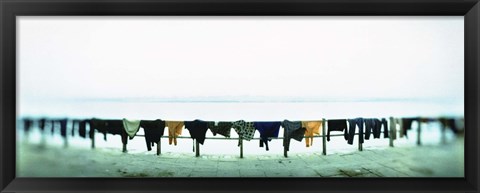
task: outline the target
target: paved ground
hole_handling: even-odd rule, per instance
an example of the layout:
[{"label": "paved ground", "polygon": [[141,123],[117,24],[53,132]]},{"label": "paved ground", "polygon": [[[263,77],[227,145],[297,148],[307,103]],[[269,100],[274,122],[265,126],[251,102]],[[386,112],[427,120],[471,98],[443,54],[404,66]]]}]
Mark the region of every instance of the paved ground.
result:
[{"label": "paved ground", "polygon": [[18,145],[19,149],[17,156],[17,173],[19,177],[37,176],[42,177],[59,177],[63,176],[76,177],[464,177],[464,159],[463,140],[461,138],[444,145],[428,145],[408,147],[399,147],[379,149],[366,149],[361,152],[357,151],[349,153],[343,153],[324,155],[320,153],[301,153],[297,154],[290,152],[287,159],[280,155],[249,155],[242,159],[237,156],[205,155],[198,157],[183,153],[165,153],[159,156],[148,154],[121,153],[116,149],[101,149],[75,148],[71,147],[66,149],[58,146],[50,146],[41,149],[38,145],[23,143]]}]

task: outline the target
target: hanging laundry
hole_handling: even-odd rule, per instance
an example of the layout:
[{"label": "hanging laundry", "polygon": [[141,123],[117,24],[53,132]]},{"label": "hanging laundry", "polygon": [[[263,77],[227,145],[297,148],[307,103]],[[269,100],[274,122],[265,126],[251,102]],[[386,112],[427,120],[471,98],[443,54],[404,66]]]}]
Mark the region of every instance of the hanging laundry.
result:
[{"label": "hanging laundry", "polygon": [[134,137],[138,131],[140,127],[140,120],[128,120],[124,118],[123,121],[123,126],[131,141]]},{"label": "hanging laundry", "polygon": [[354,138],[355,134],[356,126],[358,126],[359,130],[359,143],[361,143],[361,145],[364,141],[364,119],[362,118],[357,118],[353,119],[348,119],[349,127],[347,134],[347,143],[351,145],[353,145]]},{"label": "hanging laundry", "polygon": [[46,119],[44,118],[40,118],[38,124],[39,122],[39,127],[42,133],[43,133],[44,130],[46,125]]},{"label": "hanging laundry", "polygon": [[68,119],[61,119],[60,121],[59,119],[60,127],[60,133],[63,138],[66,138],[67,132],[67,125]]},{"label": "hanging laundry", "polygon": [[107,132],[114,135],[120,135],[122,140],[123,145],[128,143],[128,133],[127,135],[126,130],[124,127],[123,120],[107,120]]},{"label": "hanging laundry", "polygon": [[90,120],[90,134],[91,138],[93,136],[92,132],[96,130],[104,134],[104,138],[105,142],[107,140],[106,135],[107,137],[107,133],[114,135],[120,135],[122,140],[123,145],[128,143],[128,136],[126,132],[123,124],[123,120],[103,120],[97,119],[93,118],[95,119]]},{"label": "hanging laundry", "polygon": [[260,147],[263,147],[264,143],[266,147],[266,151],[269,151],[268,142],[269,141],[271,141],[272,140],[268,138],[272,137],[277,138],[281,124],[281,122],[254,122],[254,127],[259,131],[260,135]]},{"label": "hanging laundry", "polygon": [[203,144],[205,140],[207,129],[208,131],[208,123],[205,121],[199,120],[196,120],[192,121],[185,121],[185,128],[189,131],[191,138],[198,141],[198,143]]},{"label": "hanging laundry", "polygon": [[28,118],[24,118],[23,121],[23,128],[25,133],[28,133],[33,125],[33,120]]},{"label": "hanging laundry", "polygon": [[94,118],[90,120],[90,133],[91,138],[93,135],[92,133],[96,130],[104,135],[104,139],[106,142],[107,138],[106,136],[107,132],[107,122],[104,120],[102,120]]},{"label": "hanging laundry", "polygon": [[175,145],[177,145],[177,136],[178,136],[182,134],[182,129],[184,125],[184,122],[182,121],[166,121],[166,124],[169,130],[169,145],[171,145],[173,141],[174,146]]},{"label": "hanging laundry", "polygon": [[309,147],[313,145],[313,136],[316,135],[320,135],[320,129],[322,125],[322,121],[302,121],[302,127],[304,127],[306,129],[305,134],[306,143],[306,147]]},{"label": "hanging laundry", "polygon": [[403,118],[401,119],[402,123],[401,125],[402,125],[400,134],[400,138],[402,138],[404,136],[408,138],[407,131],[410,130],[411,130],[412,125],[413,121],[418,120],[415,118]]},{"label": "hanging laundry", "polygon": [[148,151],[151,151],[152,147],[154,144],[159,142],[164,133],[165,127],[166,126],[165,121],[163,121],[159,119],[151,121],[147,120],[141,120],[140,125],[144,130],[145,135],[145,139]]},{"label": "hanging laundry", "polygon": [[456,134],[460,133],[461,131],[458,126],[457,127],[456,120],[453,118],[449,118],[441,117],[443,118],[439,118],[439,120],[443,127],[445,127],[450,129]]},{"label": "hanging laundry", "polygon": [[347,120],[345,119],[338,119],[336,120],[328,120],[328,128],[327,137],[327,141],[330,141],[330,132],[333,131],[343,131],[344,133],[344,137],[346,141],[348,139],[347,134],[348,134],[346,130],[347,128]]},{"label": "hanging laundry", "polygon": [[78,125],[80,121],[80,120],[75,119],[73,120],[72,120],[71,135],[73,138],[75,135],[75,131],[78,131]]},{"label": "hanging laundry", "polygon": [[51,124],[51,135],[53,136],[55,133],[56,126],[57,120],[52,120],[54,119],[50,120]]},{"label": "hanging laundry", "polygon": [[292,138],[300,142],[303,140],[305,133],[306,128],[302,127],[302,123],[299,121],[292,121],[284,120],[281,124],[281,125],[284,129],[284,135],[283,146],[287,149],[285,150],[289,151],[290,142]]},{"label": "hanging laundry", "polygon": [[78,130],[79,136],[83,138],[86,138],[86,125],[88,121],[86,120],[81,120],[79,123]]},{"label": "hanging laundry", "polygon": [[376,139],[380,138],[381,132],[382,123],[380,119],[375,119],[377,118],[373,119],[374,123],[374,126],[372,132],[373,130],[373,137]]},{"label": "hanging laundry", "polygon": [[389,138],[389,130],[387,122],[388,121],[384,118],[382,118],[381,121],[381,123],[384,129],[383,132],[384,130],[384,138]]},{"label": "hanging laundry", "polygon": [[375,119],[369,118],[365,119],[364,118],[365,126],[365,140],[369,140],[370,139],[370,135],[374,132],[375,128]]},{"label": "hanging laundry", "polygon": [[241,120],[233,122],[232,127],[240,137],[248,141],[252,139],[253,139],[254,134],[255,132],[255,128],[253,124],[253,122],[245,122],[244,120]]},{"label": "hanging laundry", "polygon": [[214,136],[216,136],[217,133],[225,137],[230,137],[230,134],[233,123],[231,122],[217,122],[209,121],[208,123],[208,127]]}]

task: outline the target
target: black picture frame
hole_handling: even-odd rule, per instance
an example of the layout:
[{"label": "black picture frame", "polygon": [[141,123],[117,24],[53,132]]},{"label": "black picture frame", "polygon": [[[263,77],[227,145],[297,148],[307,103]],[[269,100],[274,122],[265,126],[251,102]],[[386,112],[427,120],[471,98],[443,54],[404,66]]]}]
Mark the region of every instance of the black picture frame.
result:
[{"label": "black picture frame", "polygon": [[[480,118],[478,112],[479,65],[480,5],[477,0],[331,0],[168,0],[105,0],[101,1],[79,0],[1,0],[0,5],[1,28],[0,103],[1,114],[0,119],[0,188],[2,192],[172,192],[329,192],[424,192],[428,191],[441,192],[478,192],[479,157],[478,132]],[[74,15],[82,16],[91,15],[95,16],[168,15],[291,15],[348,15],[352,16],[371,15],[375,16],[386,15],[410,16],[441,15],[455,15],[464,16],[465,32],[465,122],[466,126],[465,141],[465,178],[363,178],[359,179],[345,178],[277,178],[273,179],[263,178],[15,178],[15,169],[16,67],[16,16],[65,16]]]}]

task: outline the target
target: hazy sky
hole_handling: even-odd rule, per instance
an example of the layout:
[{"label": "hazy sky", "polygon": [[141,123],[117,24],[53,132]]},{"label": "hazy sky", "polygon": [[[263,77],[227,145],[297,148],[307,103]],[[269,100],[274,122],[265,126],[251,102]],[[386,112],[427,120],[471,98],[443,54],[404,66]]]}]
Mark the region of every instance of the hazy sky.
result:
[{"label": "hazy sky", "polygon": [[322,16],[300,17],[101,17],[39,17],[19,16],[17,22],[17,53],[18,81],[17,89],[21,100],[35,100],[45,98],[100,98],[222,96],[256,96],[279,97],[285,96],[327,98],[438,98],[463,101],[464,87],[464,25],[462,16],[410,17],[326,17]]}]

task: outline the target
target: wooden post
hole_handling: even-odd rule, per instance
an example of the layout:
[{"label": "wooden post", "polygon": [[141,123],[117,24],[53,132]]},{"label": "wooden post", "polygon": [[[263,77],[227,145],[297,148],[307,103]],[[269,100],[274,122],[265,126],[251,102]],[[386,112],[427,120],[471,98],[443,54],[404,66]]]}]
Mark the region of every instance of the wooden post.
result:
[{"label": "wooden post", "polygon": [[419,119],[418,123],[417,134],[417,145],[421,145],[421,122]]},{"label": "wooden post", "polygon": [[[95,147],[95,131],[92,131],[94,132],[90,132],[92,133],[91,140],[91,148],[94,149]],[[90,129],[93,129],[91,126]]]},{"label": "wooden post", "polygon": [[239,138],[240,142],[240,158],[243,158],[243,138],[241,137],[239,137],[240,139]]},{"label": "wooden post", "polygon": [[200,155],[200,148],[198,140],[196,140],[196,157],[199,157]]},{"label": "wooden post", "polygon": [[441,126],[442,124],[441,131],[441,142],[442,144],[446,144],[446,127],[442,122]]},{"label": "wooden post", "polygon": [[157,155],[160,155],[161,153],[161,138],[160,138],[157,144]]},{"label": "wooden post", "polygon": [[360,137],[364,137],[359,134],[358,147],[359,151],[363,151],[363,146],[360,140]]},{"label": "wooden post", "polygon": [[403,129],[403,120],[401,119],[397,119],[399,120],[399,124],[400,128],[399,126],[400,130],[400,133],[398,138],[404,137],[403,134],[404,130]]},{"label": "wooden post", "polygon": [[123,144],[122,152],[125,153],[127,152],[127,148],[126,144]]},{"label": "wooden post", "polygon": [[323,149],[322,153],[324,154],[322,155],[326,155],[326,123],[327,123],[325,119],[322,119],[322,139],[323,143],[322,145]]},{"label": "wooden post", "polygon": [[394,147],[394,141],[393,143],[394,138],[394,134],[395,130],[394,127],[396,127],[396,123],[393,117],[391,117],[389,118],[390,122],[389,138],[389,145],[390,147]]},{"label": "wooden post", "polygon": [[[67,148],[68,146],[68,135],[69,137],[68,133],[68,129],[67,128],[69,127],[67,127],[65,131],[64,144],[64,148]],[[66,126],[70,125],[69,124],[70,121],[67,120]],[[72,120],[72,125],[71,125],[73,128],[73,122]]]}]

